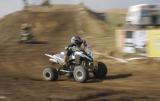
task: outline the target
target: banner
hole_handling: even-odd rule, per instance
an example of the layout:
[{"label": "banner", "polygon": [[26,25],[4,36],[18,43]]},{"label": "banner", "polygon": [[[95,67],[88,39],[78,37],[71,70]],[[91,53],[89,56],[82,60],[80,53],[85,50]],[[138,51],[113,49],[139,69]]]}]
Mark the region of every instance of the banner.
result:
[{"label": "banner", "polygon": [[122,51],[124,46],[124,45],[125,31],[123,30],[116,30],[116,46],[118,49],[118,50]]},{"label": "banner", "polygon": [[148,56],[151,57],[160,57],[160,30],[149,30],[147,31],[148,35],[148,39],[149,37],[147,48]]}]

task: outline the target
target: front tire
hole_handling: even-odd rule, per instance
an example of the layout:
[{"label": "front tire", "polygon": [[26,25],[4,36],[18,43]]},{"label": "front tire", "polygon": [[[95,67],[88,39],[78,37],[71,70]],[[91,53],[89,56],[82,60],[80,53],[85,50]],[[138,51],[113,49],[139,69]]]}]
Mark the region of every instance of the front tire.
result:
[{"label": "front tire", "polygon": [[108,70],[107,71],[107,66],[103,63],[102,62],[98,62],[96,68],[96,70],[94,72],[95,77],[100,79],[104,78],[107,74]]},{"label": "front tire", "polygon": [[58,78],[58,71],[54,68],[45,68],[43,71],[43,78],[47,81],[56,81]]},{"label": "front tire", "polygon": [[88,77],[88,71],[82,66],[76,66],[74,69],[73,73],[74,79],[78,82],[83,83],[87,81]]}]

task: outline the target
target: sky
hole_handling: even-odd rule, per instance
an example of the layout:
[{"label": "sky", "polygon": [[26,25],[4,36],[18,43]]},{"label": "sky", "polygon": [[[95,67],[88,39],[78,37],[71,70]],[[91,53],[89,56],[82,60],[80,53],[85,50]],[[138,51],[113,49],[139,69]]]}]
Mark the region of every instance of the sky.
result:
[{"label": "sky", "polygon": [[[144,3],[151,4],[156,4],[160,5],[160,0],[50,0],[52,4],[78,4],[82,1],[84,1],[84,4],[89,8],[96,11],[105,11],[106,9],[117,8],[126,8],[132,5],[140,4]],[[23,5],[22,0],[0,0],[0,17],[1,17],[12,12],[16,12],[15,11],[23,9]],[[37,5],[41,3],[42,0],[29,0],[30,4],[37,4]]]}]

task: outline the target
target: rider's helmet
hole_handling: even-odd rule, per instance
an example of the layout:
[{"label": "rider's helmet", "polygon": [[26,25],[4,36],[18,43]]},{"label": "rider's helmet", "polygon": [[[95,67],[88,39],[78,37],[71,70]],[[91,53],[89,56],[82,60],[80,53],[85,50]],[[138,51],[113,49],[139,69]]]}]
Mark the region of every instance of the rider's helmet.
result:
[{"label": "rider's helmet", "polygon": [[83,41],[80,36],[73,36],[71,39],[71,43],[73,44],[80,45],[84,42]]},{"label": "rider's helmet", "polygon": [[27,23],[25,23],[21,25],[21,29],[24,30],[30,29],[31,27],[31,25]]}]

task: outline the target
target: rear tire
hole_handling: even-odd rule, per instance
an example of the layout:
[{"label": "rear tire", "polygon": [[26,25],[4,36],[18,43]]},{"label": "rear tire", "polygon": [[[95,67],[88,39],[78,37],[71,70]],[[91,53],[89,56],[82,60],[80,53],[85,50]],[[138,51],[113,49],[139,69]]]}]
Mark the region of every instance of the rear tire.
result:
[{"label": "rear tire", "polygon": [[80,66],[76,66],[74,69],[73,73],[74,79],[78,82],[83,83],[87,81],[88,77],[88,72],[84,67]]},{"label": "rear tire", "polygon": [[58,71],[54,68],[45,68],[43,71],[43,78],[47,81],[56,81],[58,78]]},{"label": "rear tire", "polygon": [[105,77],[107,73],[108,72],[107,67],[104,63],[100,62],[98,62],[96,68],[96,70],[94,72],[95,77],[101,79]]}]

